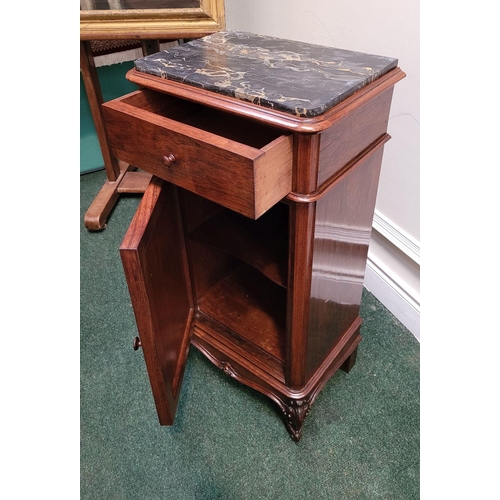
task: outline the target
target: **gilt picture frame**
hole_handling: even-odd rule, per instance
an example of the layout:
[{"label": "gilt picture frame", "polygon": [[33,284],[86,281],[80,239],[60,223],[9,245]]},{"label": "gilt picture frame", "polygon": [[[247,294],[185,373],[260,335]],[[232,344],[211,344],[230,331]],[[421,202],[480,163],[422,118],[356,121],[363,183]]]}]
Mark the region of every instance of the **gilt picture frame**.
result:
[{"label": "gilt picture frame", "polygon": [[[153,39],[164,38],[178,39],[183,38],[195,38],[213,33],[225,29],[225,23],[224,0],[135,0],[131,1],[109,0],[81,0],[80,7],[80,40],[89,40]],[[156,5],[160,6],[172,5],[172,8],[150,8]]]}]

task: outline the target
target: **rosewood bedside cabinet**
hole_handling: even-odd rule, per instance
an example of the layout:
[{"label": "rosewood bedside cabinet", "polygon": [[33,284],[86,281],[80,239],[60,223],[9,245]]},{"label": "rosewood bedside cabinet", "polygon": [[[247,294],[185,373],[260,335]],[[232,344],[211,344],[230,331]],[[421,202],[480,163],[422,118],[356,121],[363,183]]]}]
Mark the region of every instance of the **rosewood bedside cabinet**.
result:
[{"label": "rosewood bedside cabinet", "polygon": [[142,89],[104,104],[104,116],[114,156],[153,175],[120,249],[139,334],[133,347],[142,347],[160,424],[173,425],[187,355],[191,343],[228,375],[270,397],[279,407],[292,440],[300,440],[304,419],[319,391],[339,368],[348,371],[353,367],[360,338],[360,304],[384,144],[388,141],[387,126],[394,85],[406,75],[398,68],[396,59],[227,30],[138,60],[126,77]]}]

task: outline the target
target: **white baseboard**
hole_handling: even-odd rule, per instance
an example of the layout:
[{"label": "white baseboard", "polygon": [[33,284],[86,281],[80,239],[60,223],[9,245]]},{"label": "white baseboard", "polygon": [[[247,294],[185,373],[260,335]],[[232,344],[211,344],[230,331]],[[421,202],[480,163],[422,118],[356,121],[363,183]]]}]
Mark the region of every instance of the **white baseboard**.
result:
[{"label": "white baseboard", "polygon": [[365,288],[373,294],[420,342],[420,309],[418,304],[394,281],[372,261],[368,260],[367,265],[364,284]]},{"label": "white baseboard", "polygon": [[403,252],[415,262],[420,265],[420,247],[418,242],[394,223],[390,221],[383,215],[377,211],[375,211],[373,221],[373,228],[400,250]]},{"label": "white baseboard", "polygon": [[420,257],[420,250],[418,242],[410,238],[395,225],[376,212],[374,220],[373,228],[378,234],[372,236],[372,240],[378,240],[378,244],[374,243],[370,245],[365,276],[364,286],[420,341],[420,299],[418,289]]}]

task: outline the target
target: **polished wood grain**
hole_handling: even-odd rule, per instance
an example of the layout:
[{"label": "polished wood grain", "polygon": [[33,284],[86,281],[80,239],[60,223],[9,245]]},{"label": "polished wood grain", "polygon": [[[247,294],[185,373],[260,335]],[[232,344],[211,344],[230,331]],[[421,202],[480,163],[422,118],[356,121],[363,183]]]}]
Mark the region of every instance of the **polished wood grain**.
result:
[{"label": "polished wood grain", "polygon": [[[307,343],[307,330],[311,276],[311,267],[313,251],[313,234],[316,208],[314,204],[302,204],[290,203],[289,241],[288,293],[287,302],[287,333],[286,344],[287,348],[286,379],[291,388],[298,389],[305,385],[305,351]],[[305,191],[314,190],[316,186],[319,144],[320,137],[317,133],[312,135],[299,135],[294,142],[295,146],[294,155],[294,178],[293,182],[294,190]]]},{"label": "polished wood grain", "polygon": [[363,162],[340,178],[327,193],[316,202],[316,221],[314,233],[314,251],[312,265],[312,276],[310,302],[310,309],[306,353],[306,378],[312,376],[317,368],[336,344],[338,340],[358,317],[361,300],[367,256],[378,184],[383,148],[378,148],[365,155]]},{"label": "polished wood grain", "polygon": [[179,392],[191,338],[191,324],[194,308],[183,231],[181,224],[180,211],[176,186],[154,178],[149,185],[120,247],[120,253],[135,315],[145,361],[160,423],[164,425],[173,425],[179,396]]},{"label": "polished wood grain", "polygon": [[[384,144],[389,140],[387,121],[394,84],[405,76],[399,68],[373,82],[318,118],[302,119],[183,85],[140,79],[162,93],[142,90],[116,101],[108,107],[110,127],[124,128],[113,132],[120,155],[135,155],[150,172],[180,186],[180,208],[173,217],[183,232],[170,242],[181,246],[188,264],[179,265],[190,280],[192,295],[187,322],[192,321],[192,343],[226,374],[272,398],[281,410],[287,430],[294,441],[301,439],[303,424],[316,397],[337,369],[352,371],[361,339],[360,303]],[[262,185],[256,173],[251,180],[256,198],[246,195],[245,209],[234,200],[241,196],[241,177],[255,167],[261,154],[269,160]],[[184,158],[166,146],[174,144],[185,146],[192,167],[190,184],[171,174]],[[170,166],[157,170],[150,153],[159,145]],[[132,299],[151,313],[162,306],[149,298],[149,305],[141,305],[140,299]],[[148,255],[152,269],[163,266],[154,255]],[[171,277],[164,274],[160,278],[176,289]],[[286,175],[281,169],[283,161],[288,162]],[[281,195],[274,199],[274,187]]]},{"label": "polished wood grain", "polygon": [[[291,135],[280,135],[276,130],[272,135],[273,139],[259,149],[255,147],[198,127],[192,118],[189,124],[160,115],[137,106],[137,99],[126,96],[104,104],[104,109],[110,142],[114,153],[119,158],[159,177],[207,198],[248,217],[256,219],[291,191],[292,149],[293,139]],[[172,155],[176,158],[167,168],[164,164],[162,157]],[[217,132],[218,120],[212,120],[212,126]],[[241,130],[246,124],[240,123],[235,129]],[[193,115],[195,121],[198,115]]]},{"label": "polished wood grain", "polygon": [[366,148],[353,158],[326,181],[322,183],[320,187],[306,194],[302,193],[292,192],[287,195],[286,199],[294,202],[303,203],[311,203],[317,201],[343,177],[349,174],[353,170],[363,163],[367,156],[372,154],[376,150],[384,146],[385,143],[391,139],[390,134],[383,134]]},{"label": "polished wood grain", "polygon": [[316,205],[312,204],[292,204],[290,208],[290,228],[288,286],[287,308],[286,365],[286,379],[291,388],[298,390],[302,388],[306,382],[306,375],[305,368],[309,311],[309,303],[311,280],[311,267],[313,252],[313,237]]},{"label": "polished wood grain", "polygon": [[345,166],[349,161],[386,132],[389,118],[389,114],[393,91],[392,87],[360,106],[351,113],[342,118],[321,134],[320,159],[318,175],[318,184],[320,185]]}]

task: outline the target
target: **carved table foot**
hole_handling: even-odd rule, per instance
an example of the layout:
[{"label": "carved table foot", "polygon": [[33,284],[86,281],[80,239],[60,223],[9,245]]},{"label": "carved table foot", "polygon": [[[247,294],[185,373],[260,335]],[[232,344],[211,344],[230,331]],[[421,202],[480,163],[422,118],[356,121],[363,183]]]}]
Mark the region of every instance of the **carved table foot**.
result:
[{"label": "carved table foot", "polygon": [[149,173],[141,171],[136,171],[137,168],[120,161],[120,174],[115,182],[107,180],[95,198],[85,215],[84,220],[85,227],[90,231],[98,231],[105,228],[107,219],[115,205],[120,194],[125,193],[144,193],[152,177]]}]

